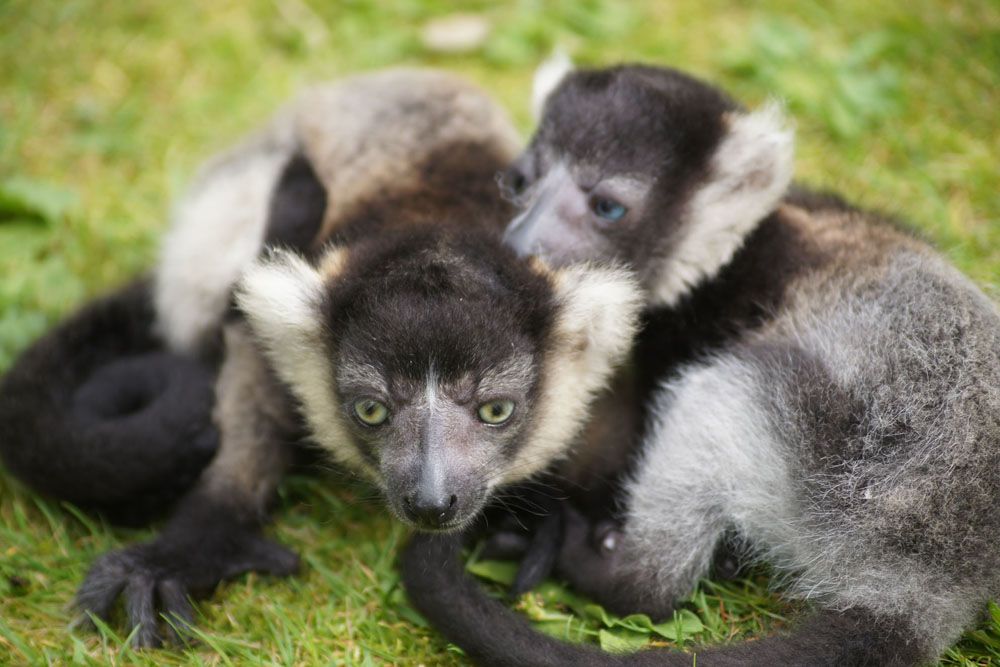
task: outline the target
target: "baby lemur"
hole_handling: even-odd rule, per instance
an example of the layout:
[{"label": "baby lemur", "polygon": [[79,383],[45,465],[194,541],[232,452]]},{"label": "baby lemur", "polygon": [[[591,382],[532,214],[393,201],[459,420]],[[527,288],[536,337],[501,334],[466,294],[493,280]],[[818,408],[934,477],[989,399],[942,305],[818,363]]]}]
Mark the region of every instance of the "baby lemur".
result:
[{"label": "baby lemur", "polygon": [[[148,323],[151,292],[157,329],[170,355],[219,356],[214,414],[219,450],[178,504],[157,539],[106,554],[95,562],[77,596],[80,609],[106,618],[120,597],[138,646],[160,643],[159,611],[182,624],[192,622],[188,593],[212,588],[221,580],[249,570],[285,575],[297,569],[295,554],[262,535],[267,509],[300,431],[343,466],[375,483],[398,518],[425,531],[458,530],[473,521],[499,487],[526,479],[565,451],[586,418],[588,404],[630,346],[641,301],[632,276],[619,269],[581,266],[554,270],[538,259],[520,259],[500,242],[511,208],[500,199],[493,179],[513,159],[517,138],[501,110],[479,90],[449,75],[421,70],[396,70],[356,77],[308,91],[253,137],[209,165],[179,206],[152,289],[143,286],[83,313],[46,343],[70,357],[96,335],[141,310],[137,328]],[[27,401],[11,412],[20,422],[18,447],[31,447],[30,434],[47,429],[36,413],[44,404]],[[46,459],[6,446],[5,455],[28,480],[45,477]],[[85,383],[113,395],[126,372],[114,358],[114,343],[107,343],[112,370]],[[29,350],[3,391],[27,385],[41,355]],[[135,365],[172,364],[149,343]],[[175,415],[184,411],[140,404],[133,411]],[[204,387],[204,379],[191,372],[177,385]],[[68,458],[96,466],[91,456],[67,451]],[[33,381],[43,395],[52,377],[36,376]],[[87,330],[97,313],[103,326]],[[75,369],[84,376],[93,363]]]},{"label": "baby lemur", "polygon": [[[816,613],[787,634],[697,652],[697,665],[911,665],[935,659],[1000,593],[1000,513],[1000,314],[995,304],[932,249],[880,216],[856,209],[835,197],[790,190],[794,137],[776,106],[747,113],[718,89],[673,70],[638,65],[568,72],[544,103],[544,116],[530,145],[502,181],[509,197],[521,210],[506,231],[506,242],[522,254],[538,254],[557,264],[604,259],[623,260],[639,274],[648,307],[644,332],[634,354],[647,407],[647,422],[637,458],[625,481],[618,528],[595,527],[571,511],[558,570],[573,586],[620,613],[643,611],[661,618],[693,590],[724,535],[733,534],[787,584],[787,594],[813,602]],[[661,650],[614,656],[544,637],[462,575],[455,540],[418,535],[404,556],[404,579],[415,605],[477,662],[496,665],[691,664],[692,656]]]}]

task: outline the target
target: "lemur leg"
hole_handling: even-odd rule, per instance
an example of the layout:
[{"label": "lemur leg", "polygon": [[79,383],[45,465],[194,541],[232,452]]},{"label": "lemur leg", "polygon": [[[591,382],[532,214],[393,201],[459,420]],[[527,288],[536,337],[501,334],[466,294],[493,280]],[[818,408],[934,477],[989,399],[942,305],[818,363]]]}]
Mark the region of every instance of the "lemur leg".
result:
[{"label": "lemur leg", "polygon": [[94,563],[79,591],[76,602],[82,610],[107,619],[117,599],[123,596],[130,629],[138,627],[134,642],[141,647],[159,645],[158,609],[182,627],[193,619],[187,594],[209,592],[221,581],[251,570],[282,576],[296,572],[299,560],[293,552],[265,538],[261,533],[276,486],[289,464],[295,420],[242,322],[226,326],[225,332],[226,357],[218,381],[215,414],[222,436],[220,451],[193,489],[181,501],[161,534],[153,541],[105,554]]},{"label": "lemur leg", "polygon": [[760,371],[753,360],[730,356],[690,368],[662,389],[655,408],[656,422],[652,425],[628,489],[623,525],[590,525],[579,515],[568,516],[565,544],[560,559],[560,572],[576,587],[618,613],[644,612],[658,617],[670,612],[675,602],[692,591],[698,579],[709,573],[716,549],[729,528],[740,528],[745,520],[759,505],[781,500],[769,496],[789,487],[780,482],[785,469],[776,437],[770,430],[760,398],[762,386]]}]

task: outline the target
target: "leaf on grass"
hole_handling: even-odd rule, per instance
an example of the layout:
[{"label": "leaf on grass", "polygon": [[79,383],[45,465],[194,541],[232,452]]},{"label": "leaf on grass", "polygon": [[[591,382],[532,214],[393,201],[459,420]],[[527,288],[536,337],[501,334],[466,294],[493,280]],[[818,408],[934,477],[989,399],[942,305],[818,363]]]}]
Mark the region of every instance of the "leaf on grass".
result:
[{"label": "leaf on grass", "polygon": [[627,653],[634,652],[643,648],[648,644],[648,635],[633,633],[626,630],[608,631],[610,630],[601,630],[599,633],[599,642],[602,649],[612,653]]},{"label": "leaf on grass", "polygon": [[652,626],[652,630],[664,638],[677,642],[702,632],[706,629],[699,617],[687,609],[676,612],[673,620],[658,624]]},{"label": "leaf on grass", "polygon": [[505,585],[509,585],[513,582],[517,572],[518,567],[517,563],[504,561],[484,560],[467,564],[466,570],[481,578],[497,583]]},{"label": "leaf on grass", "polygon": [[30,220],[46,222],[56,221],[77,203],[78,199],[75,193],[51,184],[18,177],[0,182],[0,222],[12,220]]}]

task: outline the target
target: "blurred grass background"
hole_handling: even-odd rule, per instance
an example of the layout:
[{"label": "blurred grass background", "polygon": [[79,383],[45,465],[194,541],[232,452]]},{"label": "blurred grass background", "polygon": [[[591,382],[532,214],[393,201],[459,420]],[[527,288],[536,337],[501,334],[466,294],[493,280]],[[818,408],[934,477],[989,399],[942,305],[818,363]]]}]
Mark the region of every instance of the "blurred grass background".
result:
[{"label": "blurred grass background", "polygon": [[[26,344],[81,301],[151,266],[170,202],[201,159],[253,126],[302,84],[354,71],[403,63],[441,66],[466,74],[499,96],[527,136],[531,128],[528,104],[532,68],[559,44],[586,65],[633,59],[678,66],[719,83],[751,106],[773,95],[785,99],[798,122],[800,180],[840,191],[853,200],[905,217],[995,297],[1000,293],[1000,196],[997,185],[1000,138],[1000,2],[918,0],[770,1],[705,0],[688,2],[589,0],[495,2],[266,0],[201,2],[0,0],[0,371]],[[98,519],[34,496],[0,472],[0,664],[459,664],[462,656],[427,629],[405,601],[393,569],[396,545],[406,536],[362,492],[311,479],[294,479],[285,486],[274,533],[305,556],[306,573],[291,581],[270,581],[252,575],[224,586],[199,609],[202,643],[189,651],[134,654],[110,629],[98,635],[69,631],[69,602],[91,559],[109,548],[149,536],[149,532],[112,529]],[[547,630],[590,637],[611,648],[653,641],[686,645],[752,635],[779,624],[793,609],[766,589],[765,575],[742,582],[703,585],[683,617],[655,628],[641,619],[614,619],[552,584],[519,604]],[[427,49],[420,36],[428,22],[457,11],[476,13],[492,27],[486,40],[471,53],[450,56]],[[1000,664],[1000,608],[943,659],[946,665]],[[477,564],[479,574],[502,581],[508,575],[502,566]]]}]

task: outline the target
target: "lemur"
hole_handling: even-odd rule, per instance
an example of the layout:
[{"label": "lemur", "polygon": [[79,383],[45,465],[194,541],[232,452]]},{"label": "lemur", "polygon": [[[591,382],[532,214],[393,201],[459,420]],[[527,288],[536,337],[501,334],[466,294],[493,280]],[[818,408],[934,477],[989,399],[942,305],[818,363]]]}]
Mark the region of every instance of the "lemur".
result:
[{"label": "lemur", "polygon": [[[113,355],[128,344],[87,338],[134,321],[153,351],[133,362],[143,368],[173,365],[176,358],[220,357],[214,388],[213,414],[219,451],[176,505],[162,533],[153,541],[105,554],[93,564],[76,598],[80,609],[106,619],[120,597],[138,646],[160,644],[159,612],[172,616],[180,627],[193,621],[187,594],[210,590],[221,580],[251,570],[286,576],[297,569],[297,555],[262,534],[273,492],[289,461],[291,445],[302,431],[337,462],[377,485],[397,518],[424,531],[458,531],[474,520],[498,488],[529,478],[565,450],[581,429],[589,403],[630,347],[642,302],[633,276],[614,267],[580,266],[554,270],[538,259],[520,259],[500,241],[511,210],[498,195],[493,178],[514,157],[518,140],[504,113],[480,90],[447,74],[420,70],[392,70],[355,77],[307,92],[243,144],[210,163],[180,204],[151,289],[143,284],[86,310],[17,363],[2,390],[8,394],[33,384],[43,396],[57,377],[37,375],[47,347],[69,357],[96,342],[109,348],[97,361],[71,368],[100,391],[118,401],[118,380],[129,373]],[[29,447],[32,430],[45,430],[36,409],[79,400],[75,395],[6,410],[21,422],[18,447]],[[46,459],[18,451],[4,450],[15,471],[32,480],[46,477]],[[151,407],[139,404],[131,409],[171,415],[196,412],[191,406]],[[179,387],[205,387],[201,371],[186,373]],[[70,459],[96,466],[92,456],[63,452]],[[118,430],[141,433],[149,424]],[[138,335],[122,332],[129,345]],[[145,329],[155,320],[156,337]]]},{"label": "lemur", "polygon": [[[520,211],[506,231],[506,242],[522,254],[539,254],[558,265],[605,258],[623,261],[639,274],[647,306],[646,323],[632,358],[656,380],[644,382],[647,422],[636,459],[625,479],[618,525],[596,524],[570,509],[557,570],[571,585],[618,613],[645,612],[661,618],[692,591],[726,533],[735,534],[749,553],[769,563],[791,595],[812,602],[816,612],[788,633],[748,643],[698,650],[699,665],[912,665],[934,660],[1000,593],[1000,558],[995,547],[1000,522],[1000,314],[995,304],[927,245],[879,215],[856,209],[838,198],[792,189],[793,131],[773,104],[748,113],[720,90],[673,69],[631,65],[563,73],[544,102],[544,115],[531,143],[502,181]],[[417,535],[403,556],[403,578],[414,604],[451,640],[482,665],[691,664],[692,656],[661,649],[615,656],[543,636],[464,576],[455,539]]]}]

